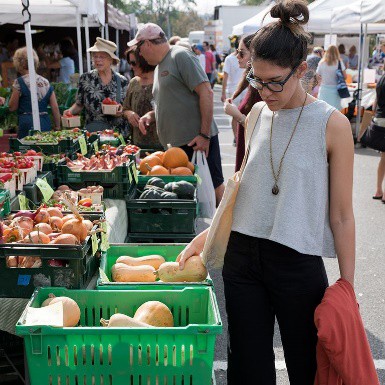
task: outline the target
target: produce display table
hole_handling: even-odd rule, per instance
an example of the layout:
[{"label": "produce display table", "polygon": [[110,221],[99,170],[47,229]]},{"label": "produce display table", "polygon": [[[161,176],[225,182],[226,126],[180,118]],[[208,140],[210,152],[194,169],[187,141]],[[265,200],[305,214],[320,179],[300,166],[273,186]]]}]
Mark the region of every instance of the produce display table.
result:
[{"label": "produce display table", "polygon": [[[362,91],[362,95],[361,106],[365,108],[366,109],[372,106],[375,100],[376,96],[376,90],[371,88],[372,89],[364,88]],[[348,98],[341,99],[341,106],[342,108],[346,108],[348,107],[348,103],[352,101],[353,95],[353,93],[356,89],[356,87],[354,88],[349,87],[349,89],[351,96],[352,97]]]}]

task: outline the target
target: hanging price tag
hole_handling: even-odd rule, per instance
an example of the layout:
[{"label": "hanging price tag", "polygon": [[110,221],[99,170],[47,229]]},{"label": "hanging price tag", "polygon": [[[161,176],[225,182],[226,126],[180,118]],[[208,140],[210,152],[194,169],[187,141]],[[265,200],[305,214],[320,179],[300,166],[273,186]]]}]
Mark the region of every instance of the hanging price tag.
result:
[{"label": "hanging price tag", "polygon": [[137,169],[135,165],[136,164],[132,164],[132,171],[136,185],[138,182],[138,178]]},{"label": "hanging price tag", "polygon": [[97,238],[96,234],[93,234],[91,238],[92,242],[92,254],[95,255],[95,254],[98,250],[98,244],[99,242]]},{"label": "hanging price tag", "polygon": [[87,146],[86,141],[84,137],[85,136],[80,136],[79,138],[80,150],[82,155],[86,155],[87,153]]},{"label": "hanging price tag", "polygon": [[107,230],[107,224],[105,221],[101,223],[101,228],[103,231],[103,233],[101,233],[101,251],[107,251],[109,247],[108,237]]},{"label": "hanging price tag", "polygon": [[54,192],[54,191],[51,186],[46,182],[48,181],[38,178],[36,180],[36,184],[40,190],[43,196],[43,200],[46,202],[50,201],[49,200],[52,196]]},{"label": "hanging price tag", "polygon": [[99,269],[100,277],[103,282],[110,282],[109,278],[107,276],[104,271],[100,268]]},{"label": "hanging price tag", "polygon": [[119,136],[120,137],[118,137],[121,142],[121,144],[125,146],[126,144],[126,143],[121,133]]},{"label": "hanging price tag", "polygon": [[0,129],[0,136],[1,138],[4,134],[3,129]]},{"label": "hanging price tag", "polygon": [[110,248],[109,247],[108,237],[106,233],[102,233],[101,238],[101,251],[106,251]]},{"label": "hanging price tag", "polygon": [[99,150],[98,144],[98,140],[95,140],[93,143],[93,145],[95,152],[98,152]]},{"label": "hanging price tag", "polygon": [[131,184],[133,179],[132,174],[130,170],[127,171],[129,171],[128,174],[130,184]]},{"label": "hanging price tag", "polygon": [[199,186],[202,182],[202,180],[200,176],[198,175],[200,174],[195,174],[195,175],[197,179],[197,183]]},{"label": "hanging price tag", "polygon": [[18,197],[19,204],[20,210],[29,210],[28,201],[24,194],[19,194]]}]

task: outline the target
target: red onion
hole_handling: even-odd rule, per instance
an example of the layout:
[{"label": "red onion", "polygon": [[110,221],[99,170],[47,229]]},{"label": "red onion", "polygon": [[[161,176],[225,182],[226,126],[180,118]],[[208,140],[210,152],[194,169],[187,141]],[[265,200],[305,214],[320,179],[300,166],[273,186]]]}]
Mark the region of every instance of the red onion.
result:
[{"label": "red onion", "polygon": [[13,218],[22,217],[27,217],[32,219],[33,220],[35,219],[36,215],[38,215],[41,209],[41,207],[40,207],[34,212],[26,210],[21,210],[16,213]]}]

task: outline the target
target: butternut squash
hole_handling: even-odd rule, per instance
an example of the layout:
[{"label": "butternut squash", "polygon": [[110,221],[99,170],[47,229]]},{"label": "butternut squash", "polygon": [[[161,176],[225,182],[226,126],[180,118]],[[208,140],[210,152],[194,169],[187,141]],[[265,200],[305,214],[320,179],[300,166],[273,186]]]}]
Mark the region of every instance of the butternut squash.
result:
[{"label": "butternut squash", "polygon": [[203,264],[200,256],[196,255],[197,256],[193,256],[186,261],[184,269],[180,270],[178,262],[166,262],[160,266],[156,273],[159,279],[164,282],[201,282],[205,280],[208,273],[206,268]]},{"label": "butternut squash", "polygon": [[100,321],[103,327],[143,327],[147,328],[151,327],[150,325],[146,324],[124,314],[119,313],[113,314],[109,320],[102,319],[101,317]]},{"label": "butternut squash", "polygon": [[116,263],[111,267],[111,272],[113,281],[118,282],[154,282],[156,278],[155,273],[155,268],[149,265],[133,266],[129,266],[124,263]]},{"label": "butternut squash", "polygon": [[160,255],[147,255],[149,256],[144,256],[135,258],[133,257],[127,256],[123,256],[119,257],[116,261],[116,263],[123,263],[129,266],[137,266],[148,265],[152,266],[156,269],[158,269],[162,263],[165,263],[165,259]]},{"label": "butternut squash", "polygon": [[173,316],[170,310],[166,305],[161,302],[157,301],[148,301],[143,304],[139,307],[135,313],[134,318],[137,321],[157,327],[174,327],[174,321]]}]

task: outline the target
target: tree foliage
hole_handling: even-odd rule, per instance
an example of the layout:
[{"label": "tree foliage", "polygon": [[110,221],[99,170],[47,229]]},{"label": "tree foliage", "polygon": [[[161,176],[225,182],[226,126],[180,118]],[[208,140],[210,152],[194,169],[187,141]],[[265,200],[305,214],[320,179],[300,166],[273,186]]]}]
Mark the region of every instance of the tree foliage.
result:
[{"label": "tree foliage", "polygon": [[[267,0],[239,0],[239,4],[242,5],[260,5],[266,1]],[[309,4],[315,0],[308,0],[308,2]]]},{"label": "tree foliage", "polygon": [[176,6],[177,0],[146,0],[142,1],[138,0],[108,0],[110,4],[126,13],[135,13],[141,23],[153,22],[161,26],[163,30],[171,35],[187,36],[189,31],[203,28],[204,20],[191,8],[195,4],[195,0],[182,0],[182,6],[184,10],[182,11]]}]

